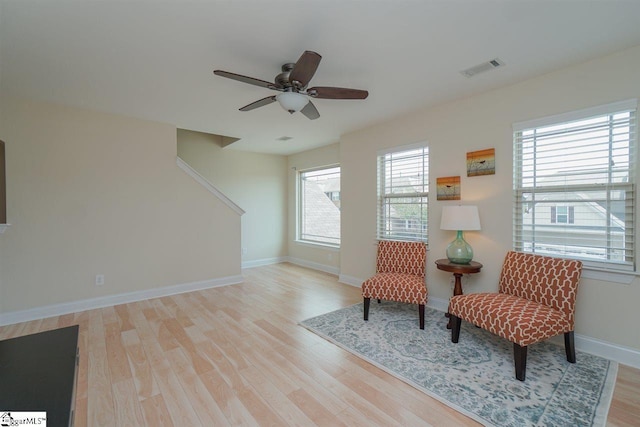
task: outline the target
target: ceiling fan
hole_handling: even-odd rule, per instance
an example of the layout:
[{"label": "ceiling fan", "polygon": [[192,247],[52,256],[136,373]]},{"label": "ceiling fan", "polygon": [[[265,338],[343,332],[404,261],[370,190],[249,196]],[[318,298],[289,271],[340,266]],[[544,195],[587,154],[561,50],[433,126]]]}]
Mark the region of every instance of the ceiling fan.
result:
[{"label": "ceiling fan", "polygon": [[300,57],[296,63],[287,63],[281,66],[282,72],[276,76],[273,83],[258,79],[221,70],[214,70],[215,75],[262,87],[281,92],[280,94],[263,98],[238,109],[242,111],[249,111],[278,101],[283,108],[292,114],[299,111],[311,120],[318,119],[320,115],[310,98],[327,99],[367,99],[368,91],[363,90],[334,87],[317,87],[307,88],[319,65],[321,57],[318,53],[311,51],[305,51]]}]

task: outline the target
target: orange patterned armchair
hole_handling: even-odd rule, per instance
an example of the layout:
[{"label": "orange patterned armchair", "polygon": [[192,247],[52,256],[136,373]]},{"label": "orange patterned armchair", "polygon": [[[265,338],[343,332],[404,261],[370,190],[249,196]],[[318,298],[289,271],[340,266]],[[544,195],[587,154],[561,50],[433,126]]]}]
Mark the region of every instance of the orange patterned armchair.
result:
[{"label": "orange patterned armchair", "polygon": [[452,342],[458,343],[462,319],[514,343],[514,357],[516,378],[521,381],[525,381],[527,350],[527,346],[563,333],[567,360],[572,364],[576,361],[574,341],[574,312],[578,285],[583,264],[579,261],[509,251],[506,256],[499,279],[499,293],[482,293],[453,296],[450,300],[449,312],[452,317]]},{"label": "orange patterned armchair", "polygon": [[378,242],[376,272],[374,276],[362,283],[362,293],[364,300],[364,321],[368,320],[370,304],[371,299],[396,301],[418,305],[420,329],[424,329],[424,312],[427,301],[427,289],[425,281],[426,245],[421,242],[410,242],[382,240]]}]

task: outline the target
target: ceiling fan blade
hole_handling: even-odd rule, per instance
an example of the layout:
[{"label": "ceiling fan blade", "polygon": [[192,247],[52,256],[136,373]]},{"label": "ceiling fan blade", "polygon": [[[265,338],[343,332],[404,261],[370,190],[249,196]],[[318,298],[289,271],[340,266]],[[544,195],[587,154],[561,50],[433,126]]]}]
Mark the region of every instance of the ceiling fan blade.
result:
[{"label": "ceiling fan blade", "polygon": [[312,51],[305,51],[298,60],[295,65],[289,76],[289,81],[292,82],[296,81],[300,83],[300,87],[306,87],[318,68],[322,56],[317,53]]},{"label": "ceiling fan blade", "polygon": [[275,87],[274,83],[273,83],[258,79],[221,70],[214,70],[214,74],[218,76],[224,77],[246,83],[262,87],[269,88],[273,88]]},{"label": "ceiling fan blade", "polygon": [[311,120],[314,120],[320,117],[320,115],[318,111],[314,105],[310,100],[305,107],[301,110],[301,113]]},{"label": "ceiling fan blade", "polygon": [[239,109],[241,111],[249,111],[272,103],[276,101],[276,96],[271,96],[259,100],[249,104]]},{"label": "ceiling fan blade", "polygon": [[334,87],[314,87],[307,90],[307,94],[313,98],[324,99],[366,99],[368,96],[368,91],[364,90]]}]

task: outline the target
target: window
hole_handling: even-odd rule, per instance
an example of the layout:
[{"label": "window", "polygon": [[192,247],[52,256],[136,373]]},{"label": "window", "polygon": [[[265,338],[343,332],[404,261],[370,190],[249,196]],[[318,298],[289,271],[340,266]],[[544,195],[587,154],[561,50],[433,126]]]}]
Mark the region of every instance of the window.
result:
[{"label": "window", "polygon": [[551,206],[551,214],[550,219],[551,223],[566,224],[573,224],[575,216],[574,212],[575,212],[574,206]]},{"label": "window", "polygon": [[310,243],[328,245],[338,247],[340,243],[340,167],[335,166],[311,170],[300,171],[298,175],[298,212],[299,216],[298,227],[298,240]]},{"label": "window", "polygon": [[587,267],[626,271],[635,271],[635,216],[636,100],[632,100],[514,125],[514,250],[581,259]]},{"label": "window", "polygon": [[427,218],[428,196],[428,166],[429,162],[428,147],[420,146],[379,153],[378,157],[378,202],[377,225],[377,239],[386,239],[418,241],[427,241]]}]

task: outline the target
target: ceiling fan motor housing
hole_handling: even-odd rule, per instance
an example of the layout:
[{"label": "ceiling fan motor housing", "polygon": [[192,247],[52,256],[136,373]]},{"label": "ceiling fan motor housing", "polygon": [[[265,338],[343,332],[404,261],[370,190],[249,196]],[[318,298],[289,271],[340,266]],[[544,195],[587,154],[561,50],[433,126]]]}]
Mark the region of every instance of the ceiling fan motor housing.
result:
[{"label": "ceiling fan motor housing", "polygon": [[283,88],[287,88],[292,87],[292,85],[289,80],[289,76],[295,65],[295,63],[287,63],[281,66],[281,70],[282,68],[282,73],[278,74],[275,78],[275,83],[277,87]]}]

